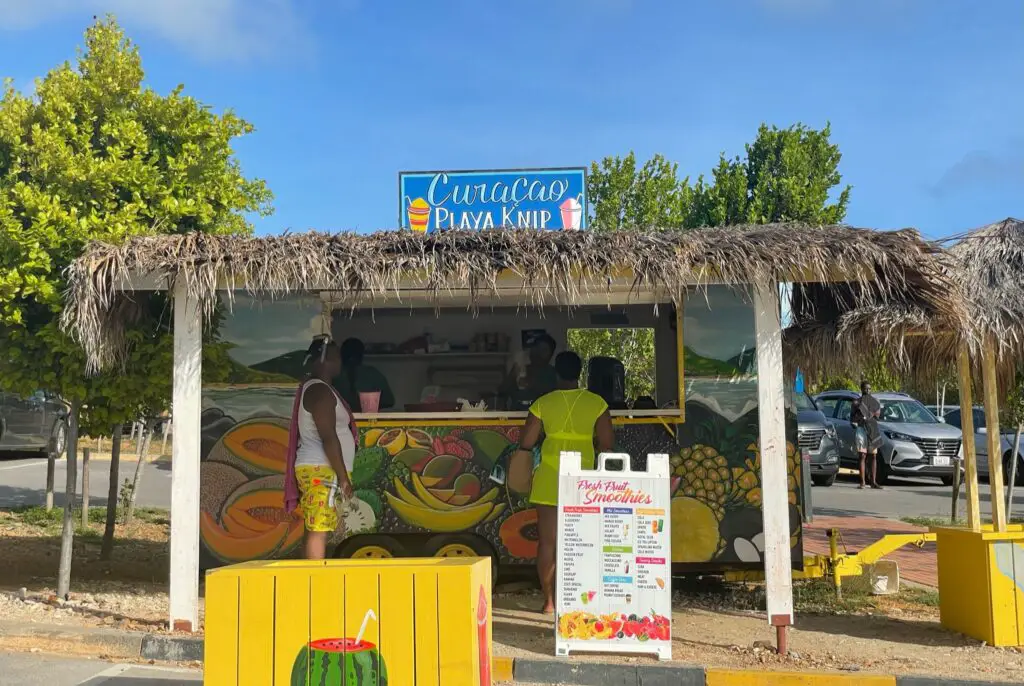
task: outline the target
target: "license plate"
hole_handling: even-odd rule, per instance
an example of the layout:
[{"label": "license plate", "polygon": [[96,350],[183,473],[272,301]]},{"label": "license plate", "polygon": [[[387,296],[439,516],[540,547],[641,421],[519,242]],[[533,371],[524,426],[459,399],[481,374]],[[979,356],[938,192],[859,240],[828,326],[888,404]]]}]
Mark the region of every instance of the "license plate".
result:
[{"label": "license plate", "polygon": [[951,464],[949,456],[935,456],[933,462],[933,466],[948,466]]}]

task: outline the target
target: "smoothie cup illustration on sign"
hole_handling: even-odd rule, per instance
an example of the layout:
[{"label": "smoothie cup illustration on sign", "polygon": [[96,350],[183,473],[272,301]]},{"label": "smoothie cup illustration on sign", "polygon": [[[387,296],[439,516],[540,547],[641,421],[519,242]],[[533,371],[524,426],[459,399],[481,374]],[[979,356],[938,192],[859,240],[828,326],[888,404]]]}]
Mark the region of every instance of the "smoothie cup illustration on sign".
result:
[{"label": "smoothie cup illustration on sign", "polygon": [[407,206],[407,210],[410,228],[415,232],[420,233],[425,233],[428,229],[429,221],[431,210],[430,206],[426,200],[422,198],[417,198],[411,201],[406,196]]},{"label": "smoothie cup illustration on sign", "polygon": [[487,623],[488,607],[488,599],[484,587],[481,586],[479,592],[477,616],[479,662],[480,678],[480,686],[491,686],[490,645],[488,639]]},{"label": "smoothie cup illustration on sign", "polygon": [[574,198],[568,198],[559,205],[563,230],[579,230],[581,226],[582,216],[582,209],[581,196]]},{"label": "smoothie cup illustration on sign", "polygon": [[329,685],[334,686],[387,686],[388,680],[386,666],[376,645],[362,639],[368,620],[372,617],[376,621],[376,616],[372,609],[367,611],[357,638],[328,638],[314,640],[302,647],[293,664],[291,686]]}]

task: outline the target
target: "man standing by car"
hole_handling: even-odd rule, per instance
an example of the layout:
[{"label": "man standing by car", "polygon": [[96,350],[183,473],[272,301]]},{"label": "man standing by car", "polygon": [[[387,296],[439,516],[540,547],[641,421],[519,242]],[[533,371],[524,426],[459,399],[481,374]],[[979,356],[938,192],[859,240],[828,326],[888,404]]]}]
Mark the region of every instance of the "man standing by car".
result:
[{"label": "man standing by car", "polygon": [[855,431],[855,445],[860,458],[860,489],[866,488],[867,467],[870,466],[871,482],[871,487],[875,489],[883,488],[877,483],[877,452],[882,440],[878,424],[878,418],[881,413],[881,406],[877,399],[871,394],[871,387],[867,381],[862,381],[861,386],[861,396],[852,402],[851,422]]}]

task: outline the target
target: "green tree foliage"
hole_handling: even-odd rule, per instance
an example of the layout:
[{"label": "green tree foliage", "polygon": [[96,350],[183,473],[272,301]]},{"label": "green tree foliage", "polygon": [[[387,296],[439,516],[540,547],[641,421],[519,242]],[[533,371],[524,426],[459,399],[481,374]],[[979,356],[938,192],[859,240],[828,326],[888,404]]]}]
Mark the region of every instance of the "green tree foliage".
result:
[{"label": "green tree foliage", "polygon": [[618,329],[569,329],[567,337],[568,346],[581,357],[585,366],[591,358],[602,356],[615,358],[621,361],[625,369],[627,399],[635,399],[642,396],[655,397],[655,379],[656,375],[654,330],[643,328],[620,328]]},{"label": "green tree foliage", "polygon": [[74,64],[64,63],[37,82],[34,96],[21,94],[5,81],[0,107],[0,340],[9,354],[0,360],[0,386],[24,394],[42,387],[85,406],[82,429],[102,433],[141,410],[161,410],[169,402],[171,346],[169,302],[155,298],[128,333],[133,352],[125,368],[92,378],[85,377],[82,349],[58,328],[65,268],[93,239],[117,243],[134,236],[195,231],[223,234],[251,232],[246,213],[269,213],[271,195],[262,180],[245,178],[231,148],[233,139],[252,132],[252,126],[229,111],[220,114],[185,94],[181,85],[164,96],[145,86],[140,54],[112,18],[98,20],[86,31],[85,44]]},{"label": "green tree foliage", "polygon": [[850,192],[850,186],[839,188],[842,180],[838,168],[841,157],[838,146],[830,141],[830,126],[817,130],[799,124],[783,129],[762,124],[753,143],[747,144],[743,158],[721,156],[709,183],[702,174],[692,185],[689,178],[678,179],[678,165],[657,154],[638,169],[634,153],[592,163],[588,177],[588,192],[595,226],[601,230],[628,227],[655,227],[663,229],[683,229],[699,227],[796,221],[825,224],[840,223],[845,216]]}]

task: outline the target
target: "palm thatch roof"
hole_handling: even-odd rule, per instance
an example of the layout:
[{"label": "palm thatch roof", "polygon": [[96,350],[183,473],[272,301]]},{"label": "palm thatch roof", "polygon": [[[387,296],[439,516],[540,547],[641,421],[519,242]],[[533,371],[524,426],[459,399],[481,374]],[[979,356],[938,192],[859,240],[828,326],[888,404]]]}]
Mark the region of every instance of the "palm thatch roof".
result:
[{"label": "palm thatch roof", "polygon": [[[939,265],[937,249],[913,230],[885,232],[839,226],[776,224],[678,231],[549,232],[526,230],[452,231],[423,235],[399,231],[358,234],[297,233],[271,237],[230,237],[195,234],[135,238],[119,246],[95,242],[69,267],[64,326],[84,345],[91,369],[99,369],[125,359],[125,323],[141,289],[182,284],[209,315],[217,304],[217,292],[230,284],[257,297],[274,298],[295,292],[332,288],[354,294],[385,295],[415,282],[419,288],[439,296],[453,289],[466,289],[471,307],[480,294],[496,291],[499,275],[511,274],[521,278],[521,304],[538,307],[546,303],[573,305],[582,293],[601,292],[625,272],[637,290],[657,290],[678,301],[686,289],[718,284],[740,287],[781,282],[814,282],[842,289],[841,297],[831,299],[841,309],[904,307],[958,322],[964,315],[950,277]],[[803,302],[798,315],[809,320],[815,303]]]}]

